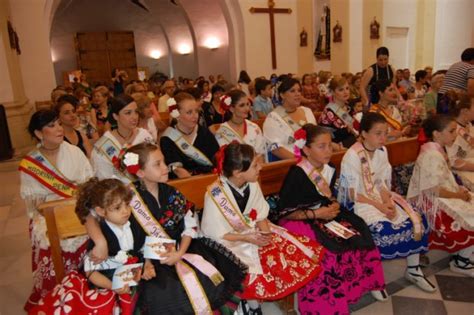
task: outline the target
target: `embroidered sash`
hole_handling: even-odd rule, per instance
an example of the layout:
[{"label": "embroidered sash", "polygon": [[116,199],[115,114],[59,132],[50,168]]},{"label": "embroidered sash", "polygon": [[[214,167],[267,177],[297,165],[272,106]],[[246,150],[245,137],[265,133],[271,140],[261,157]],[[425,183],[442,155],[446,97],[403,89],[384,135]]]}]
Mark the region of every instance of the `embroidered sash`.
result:
[{"label": "embroidered sash", "polygon": [[356,128],[358,127],[355,127],[359,124],[358,121],[353,118],[345,109],[341,109],[337,104],[333,103],[328,103],[327,108],[331,110],[338,118],[342,120],[354,135],[358,137],[359,133]]},{"label": "embroidered sash", "polygon": [[229,126],[222,124],[218,130],[216,136],[218,135],[226,139],[227,143],[231,143],[232,141],[236,141],[242,144],[246,143],[245,142],[243,138],[234,130]]},{"label": "embroidered sash", "polygon": [[[369,160],[370,158],[367,153],[363,146],[360,142],[356,142],[352,147],[357,153],[360,159],[361,165],[361,170],[363,182],[366,191],[369,196],[379,201],[382,201],[380,195],[377,190],[373,181],[372,176]],[[422,221],[420,216],[403,197],[393,192],[390,192],[391,198],[393,202],[406,212],[413,224],[413,231],[415,240],[421,240],[422,234]]]},{"label": "embroidered sash", "polygon": [[389,125],[393,128],[400,131],[401,129],[402,131],[402,125],[396,120],[391,117],[380,105],[376,104],[372,104],[369,110],[369,112],[373,112],[381,114],[386,120]]},{"label": "embroidered sash", "polygon": [[305,158],[304,158],[296,165],[299,167],[303,169],[303,170],[314,185],[318,191],[320,193],[324,196],[328,198],[332,198],[332,193],[329,185],[322,174]]},{"label": "embroidered sash", "polygon": [[[239,210],[232,202],[225,192],[220,180],[217,180],[207,188],[213,201],[224,217],[236,232],[243,232],[252,228]],[[298,248],[306,255],[311,258],[314,254],[314,252],[288,233],[284,228],[276,226],[270,223],[270,230],[288,240]]]},{"label": "embroidered sash", "polygon": [[170,138],[176,145],[184,154],[198,163],[204,166],[213,166],[212,162],[208,159],[206,155],[197,148],[186,141],[181,133],[174,128],[168,127],[163,134],[163,136]]},{"label": "embroidered sash", "polygon": [[[212,310],[206,294],[195,272],[184,260],[195,267],[209,278],[216,286],[221,283],[224,279],[220,272],[200,255],[187,253],[182,256],[183,260],[178,261],[175,266],[178,275],[196,314],[212,314]],[[169,239],[171,238],[155,218],[136,190],[134,186],[129,185],[134,193],[133,197],[131,201],[132,213],[145,232],[150,236]]]},{"label": "embroidered sash", "polygon": [[61,172],[37,150],[26,156],[20,163],[19,170],[31,176],[41,184],[61,197],[66,198],[72,197],[77,188],[73,183],[69,182]]},{"label": "embroidered sash", "polygon": [[[99,139],[100,140],[96,143],[96,147],[97,147],[99,152],[107,158],[112,165],[114,165],[114,158],[118,158],[121,149],[118,147],[114,141],[107,137],[103,137]],[[128,179],[128,180],[132,181],[134,180],[132,176],[126,172],[122,172],[114,167],[114,171],[115,170],[121,175]]]}]

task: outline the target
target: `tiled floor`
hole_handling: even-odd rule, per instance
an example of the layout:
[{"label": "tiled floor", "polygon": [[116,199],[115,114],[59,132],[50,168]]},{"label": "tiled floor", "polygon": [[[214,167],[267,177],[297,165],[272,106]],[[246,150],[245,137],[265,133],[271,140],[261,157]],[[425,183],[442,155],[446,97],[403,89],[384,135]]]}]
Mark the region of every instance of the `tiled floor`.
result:
[{"label": "tiled floor", "polygon": [[[353,314],[362,315],[425,315],[452,315],[474,315],[474,279],[460,276],[453,273],[447,268],[447,255],[439,251],[433,251],[429,253],[432,264],[429,268],[425,269],[425,274],[429,275],[429,279],[439,287],[438,291],[432,294],[425,293],[407,282],[402,276],[406,266],[404,260],[396,260],[384,263],[384,269],[388,292],[391,296],[387,302],[377,302],[369,295],[364,296],[357,305],[352,306]],[[23,314],[22,307],[30,292],[32,283],[31,278],[31,257],[30,242],[28,236],[28,222],[24,204],[19,196],[19,176],[17,170],[17,162],[0,163],[0,315],[12,315]],[[273,315],[283,314],[275,303],[264,303],[263,308],[264,314]]]}]

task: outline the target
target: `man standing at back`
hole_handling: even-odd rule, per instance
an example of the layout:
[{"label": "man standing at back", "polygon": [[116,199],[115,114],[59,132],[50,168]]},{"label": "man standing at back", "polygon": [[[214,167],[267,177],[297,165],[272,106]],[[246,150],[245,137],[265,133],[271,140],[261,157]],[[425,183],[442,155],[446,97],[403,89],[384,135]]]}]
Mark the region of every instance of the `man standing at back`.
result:
[{"label": "man standing at back", "polygon": [[447,113],[447,104],[450,102],[444,94],[449,90],[454,89],[466,92],[469,97],[474,97],[474,47],[471,47],[464,50],[461,56],[461,61],[454,63],[448,70],[445,76],[443,84],[439,91],[438,96],[437,113]]},{"label": "man standing at back", "polygon": [[395,72],[392,66],[388,64],[389,60],[389,50],[385,47],[379,47],[376,52],[377,62],[372,65],[367,69],[365,71],[361,79],[360,89],[361,99],[363,105],[368,105],[370,101],[370,103],[377,103],[378,99],[377,93],[373,90],[372,86],[379,80],[385,79],[391,81],[395,83],[395,78],[394,74]]}]

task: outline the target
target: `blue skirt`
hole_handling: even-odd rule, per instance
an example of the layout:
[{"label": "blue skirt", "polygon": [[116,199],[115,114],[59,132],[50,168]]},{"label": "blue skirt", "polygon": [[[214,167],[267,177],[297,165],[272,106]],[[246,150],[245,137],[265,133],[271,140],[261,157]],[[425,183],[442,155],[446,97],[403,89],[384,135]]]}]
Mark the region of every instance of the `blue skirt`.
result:
[{"label": "blue skirt", "polygon": [[413,224],[409,218],[401,223],[396,225],[387,221],[381,221],[369,226],[375,244],[379,249],[382,259],[392,259],[406,257],[412,254],[428,252],[428,237],[429,233],[426,218],[422,215],[423,229],[423,234],[421,240],[417,241],[414,239]]}]

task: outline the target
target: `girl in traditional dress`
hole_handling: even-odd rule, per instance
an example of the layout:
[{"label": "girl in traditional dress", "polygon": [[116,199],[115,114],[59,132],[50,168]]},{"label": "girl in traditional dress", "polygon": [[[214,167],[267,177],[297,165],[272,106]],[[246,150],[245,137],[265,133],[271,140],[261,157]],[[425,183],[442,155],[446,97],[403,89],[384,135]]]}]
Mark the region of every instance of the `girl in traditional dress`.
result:
[{"label": "girl in traditional dress", "polygon": [[265,139],[261,130],[258,125],[246,119],[250,111],[250,106],[246,94],[240,90],[232,90],[223,98],[222,102],[230,114],[230,119],[226,122],[220,125],[219,129],[216,132],[215,136],[220,146],[235,141],[242,143],[246,143],[252,146],[257,153],[257,154],[266,155],[266,146]]},{"label": "girl in traditional dress", "polygon": [[295,140],[293,137],[294,132],[307,123],[317,124],[315,118],[312,112],[308,107],[300,106],[301,100],[301,86],[299,81],[291,78],[287,78],[278,86],[278,93],[282,101],[282,105],[275,108],[266,118],[263,127],[264,135],[269,144],[269,149],[274,156],[273,159],[289,159],[294,158],[294,144]]},{"label": "girl in traditional dress", "polygon": [[[76,185],[84,182],[93,175],[92,167],[86,157],[78,147],[63,141],[64,133],[55,111],[49,110],[40,110],[32,115],[28,128],[29,133],[41,143],[20,162],[21,196],[25,201],[28,214],[30,220],[29,229],[32,247],[33,290],[25,306],[25,311],[37,304],[41,297],[54,288],[56,282],[45,220],[42,214],[38,212],[37,206],[46,201],[68,198],[72,197],[76,189]],[[87,236],[81,236],[66,239],[61,241],[62,255],[66,271],[77,269],[85,252]],[[93,258],[97,261],[106,258],[103,254],[104,243],[98,242],[92,253]],[[94,237],[94,231],[100,233],[94,219],[91,217],[86,225]]]},{"label": "girl in traditional dress", "polygon": [[280,299],[302,287],[320,273],[320,262],[323,252],[321,246],[307,237],[297,236],[288,232],[284,229],[271,224],[267,219],[269,207],[257,182],[258,175],[261,168],[259,158],[251,146],[234,142],[219,149],[217,161],[217,171],[221,176],[212,184],[208,188],[206,195],[201,227],[204,234],[223,244],[249,266],[249,274],[244,282],[245,288],[242,298],[248,300],[250,308],[249,314],[262,314],[258,301],[263,300],[275,300]]},{"label": "girl in traditional dress", "polygon": [[137,104],[131,96],[123,94],[110,100],[111,106],[110,110],[112,119],[116,122],[117,127],[110,131],[106,131],[100,139],[96,143],[91,157],[91,161],[95,171],[95,175],[100,179],[112,178],[113,177],[120,179],[123,183],[129,183],[131,179],[119,171],[114,165],[118,160],[118,156],[122,148],[128,145],[138,144],[147,141],[154,141],[149,132],[141,128],[137,128],[138,122]]},{"label": "girl in traditional dress", "polygon": [[160,146],[165,158],[165,162],[169,166],[171,178],[183,178],[198,174],[206,173],[210,173],[213,168],[212,160],[219,147],[219,146],[213,134],[209,130],[198,125],[199,109],[199,105],[196,101],[193,96],[185,92],[181,92],[168,101],[170,115],[176,120],[172,125],[165,130],[160,140]]},{"label": "girl in traditional dress", "polygon": [[474,171],[474,129],[471,122],[474,120],[474,98],[469,97],[465,92],[458,92],[451,90],[445,93],[449,97],[448,108],[449,114],[454,117],[457,125],[456,132],[457,136],[453,144],[446,147],[447,152],[450,164],[455,170],[462,171]]},{"label": "girl in traditional dress", "polygon": [[228,250],[221,245],[207,238],[201,237],[198,232],[197,214],[193,214],[192,206],[180,192],[166,184],[168,177],[168,170],[161,152],[155,144],[143,143],[127,149],[121,163],[122,167],[139,180],[131,184],[135,194],[131,203],[133,215],[131,219],[132,228],[139,230],[142,235],[174,240],[178,246],[168,253],[162,255],[164,260],[151,260],[156,277],[149,278],[143,284],[142,298],[143,312],[147,314],[211,314],[219,311],[223,314],[232,314],[240,300],[234,295],[240,289],[248,268]]},{"label": "girl in traditional dress", "polygon": [[428,249],[428,232],[425,218],[414,209],[410,205],[403,197],[391,191],[391,180],[392,168],[388,159],[387,150],[384,146],[387,137],[388,129],[387,122],[381,114],[368,112],[363,116],[360,127],[361,137],[360,142],[356,142],[344,155],[341,165],[341,179],[338,199],[348,206],[352,201],[355,213],[363,219],[369,227],[375,243],[378,247],[383,259],[392,259],[402,257],[407,257],[407,266],[405,277],[423,290],[433,293],[437,288],[425,278],[419,265],[419,255]]},{"label": "girl in traditional dress", "polygon": [[430,243],[430,249],[441,249],[453,254],[450,264],[450,269],[454,272],[474,277],[474,264],[470,260],[474,252],[474,207],[472,201],[473,194],[466,188],[458,184],[450,169],[446,152],[444,147],[452,145],[456,138],[457,134],[456,122],[450,117],[439,115],[428,118],[423,124],[423,130],[429,142],[422,145],[410,182],[407,198],[415,205],[424,211],[430,224],[431,232],[429,237]]},{"label": "girl in traditional dress", "polygon": [[396,88],[392,82],[388,80],[378,80],[373,87],[374,91],[379,97],[379,101],[376,103],[371,105],[369,112],[373,112],[381,114],[385,119],[388,125],[388,140],[392,141],[409,134],[410,130],[410,126],[403,126],[402,121],[402,117],[397,107],[390,104],[396,104],[398,101],[398,94]]},{"label": "girl in traditional dress", "polygon": [[[85,275],[76,271],[70,273],[50,292],[42,299],[37,307],[32,310],[29,314],[67,314],[71,313],[78,314],[101,314],[105,315],[118,313],[119,308],[122,315],[129,315],[133,314],[136,302],[135,288],[131,288],[126,285],[118,289],[112,290],[112,278],[116,269],[125,264],[138,263],[140,255],[139,251],[143,243],[143,239],[137,231],[131,228],[129,220],[131,212],[129,204],[132,197],[132,191],[117,179],[105,179],[100,181],[95,177],[79,187],[76,213],[83,224],[92,209],[100,221],[100,229],[107,242],[108,250],[108,259],[97,265],[91,263],[89,256],[85,256],[84,265]],[[140,276],[146,279],[155,275],[152,265],[148,263],[136,279],[139,280]]]},{"label": "girl in traditional dress", "polygon": [[[371,291],[376,299],[384,300],[388,297],[384,289],[384,278],[380,255],[372,239],[370,230],[362,219],[339,204],[334,197],[336,176],[336,170],[328,164],[332,154],[331,133],[328,129],[318,126],[308,124],[298,131],[297,144],[301,146],[303,157],[299,163],[291,168],[286,177],[279,195],[280,225],[293,232],[302,234],[321,243],[326,249],[322,264],[323,270],[320,275],[298,291],[298,306],[301,314],[349,314],[349,304],[356,303],[364,293]],[[332,230],[328,225],[333,225]]]},{"label": "girl in traditional dress", "polygon": [[333,97],[333,101],[326,105],[324,110],[318,120],[319,124],[330,128],[332,132],[333,141],[347,148],[354,144],[358,135],[359,122],[350,113],[350,109],[347,103],[350,95],[349,85],[346,79],[336,75],[329,83],[329,88]]}]

